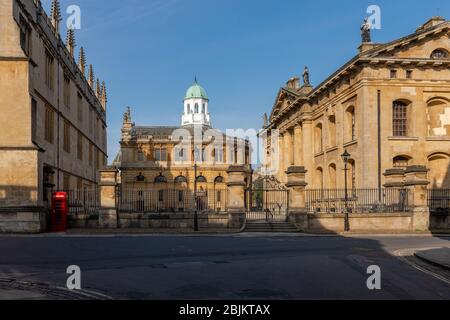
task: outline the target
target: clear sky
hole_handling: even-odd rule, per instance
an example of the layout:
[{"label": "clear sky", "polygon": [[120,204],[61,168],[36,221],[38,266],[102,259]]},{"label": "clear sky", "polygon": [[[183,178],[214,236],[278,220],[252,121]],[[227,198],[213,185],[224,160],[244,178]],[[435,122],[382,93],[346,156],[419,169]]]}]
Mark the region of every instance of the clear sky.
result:
[{"label": "clear sky", "polygon": [[[113,160],[119,148],[120,132],[123,113],[127,105],[132,107],[133,119],[137,125],[179,125],[183,108],[182,100],[187,89],[193,82],[195,74],[210,97],[210,110],[214,127],[224,130],[230,128],[261,128],[263,112],[270,112],[278,90],[290,77],[301,74],[305,65],[309,65],[312,85],[318,84],[357,53],[357,48],[360,43],[360,27],[368,6],[373,4],[382,7],[382,28],[372,32],[373,42],[386,42],[414,32],[418,26],[434,15],[441,15],[450,20],[450,2],[442,0],[378,0],[374,1],[356,0],[326,1],[270,0],[61,0],[63,13],[69,5],[75,4],[81,7],[82,19],[81,30],[76,31],[77,44],[86,50],[88,63],[93,63],[96,75],[107,82],[108,96],[108,137],[109,161]],[[48,13],[51,0],[41,0]]]}]

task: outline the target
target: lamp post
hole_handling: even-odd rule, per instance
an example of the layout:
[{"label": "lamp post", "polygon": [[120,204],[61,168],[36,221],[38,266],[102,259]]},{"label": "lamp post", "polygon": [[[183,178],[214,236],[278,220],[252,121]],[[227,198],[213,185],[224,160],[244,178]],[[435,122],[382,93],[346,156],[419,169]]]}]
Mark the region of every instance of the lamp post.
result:
[{"label": "lamp post", "polygon": [[195,203],[194,220],[194,231],[197,232],[199,231],[198,218],[198,208],[197,189],[197,171],[198,167],[197,163],[198,151],[196,147],[194,150],[194,199]]},{"label": "lamp post", "polygon": [[349,213],[348,200],[348,178],[347,180],[348,165],[351,155],[346,149],[345,151],[341,156],[344,162],[345,183],[345,232],[349,232],[350,230]]}]

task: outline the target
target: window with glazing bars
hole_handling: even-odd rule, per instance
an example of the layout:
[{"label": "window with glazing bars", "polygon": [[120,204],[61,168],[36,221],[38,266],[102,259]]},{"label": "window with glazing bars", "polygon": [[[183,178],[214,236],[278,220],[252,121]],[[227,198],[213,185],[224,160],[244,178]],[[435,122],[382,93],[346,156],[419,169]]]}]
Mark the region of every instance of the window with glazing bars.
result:
[{"label": "window with glazing bars", "polygon": [[407,111],[408,107],[405,103],[399,102],[394,102],[393,109],[393,135],[396,137],[406,137],[408,134],[408,113]]}]

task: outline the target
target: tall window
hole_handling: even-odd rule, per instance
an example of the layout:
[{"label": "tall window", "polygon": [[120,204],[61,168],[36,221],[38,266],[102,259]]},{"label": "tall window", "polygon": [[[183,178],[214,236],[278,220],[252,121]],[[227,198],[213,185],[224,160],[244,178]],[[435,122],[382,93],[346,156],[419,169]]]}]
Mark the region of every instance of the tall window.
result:
[{"label": "tall window", "polygon": [[93,166],[93,147],[92,143],[89,143],[89,165],[92,166]]},{"label": "tall window", "polygon": [[64,173],[63,178],[63,189],[67,191],[70,190],[70,175],[66,173]]},{"label": "tall window", "polygon": [[316,153],[321,153],[323,150],[323,135],[322,124],[318,124],[316,127],[315,131],[315,139]]},{"label": "tall window", "polygon": [[195,107],[195,112],[196,114],[199,113],[199,106],[196,102]]},{"label": "tall window", "polygon": [[47,51],[46,50],[45,59],[45,82],[48,88],[52,90],[53,90],[54,86],[54,59],[52,55]]},{"label": "tall window", "polygon": [[53,110],[49,107],[46,107],[45,110],[45,140],[50,143],[53,144],[54,142],[54,114]]},{"label": "tall window", "polygon": [[167,152],[165,148],[159,148],[155,150],[154,155],[155,161],[167,161]]},{"label": "tall window", "polygon": [[187,153],[186,153],[184,148],[175,148],[174,153],[174,157],[176,162],[182,162],[187,161]]},{"label": "tall window", "polygon": [[32,137],[32,141],[36,141],[37,127],[37,102],[36,100],[32,98],[31,103],[31,115]]},{"label": "tall window", "polygon": [[356,123],[355,108],[352,106],[346,110],[346,125],[345,123],[346,128],[345,133],[346,131],[346,137],[345,135],[346,141],[344,142],[355,141],[356,139]]},{"label": "tall window", "polygon": [[77,143],[77,156],[79,160],[83,160],[83,137],[81,133],[82,132],[78,132]]},{"label": "tall window", "polygon": [[335,147],[337,139],[336,138],[336,118],[334,115],[329,117],[329,147]]},{"label": "tall window", "polygon": [[404,103],[399,101],[395,101],[393,105],[393,135],[396,137],[406,137],[408,134],[408,108],[407,104]]},{"label": "tall window", "polygon": [[64,105],[68,108],[70,108],[70,79],[69,77],[65,75],[64,77],[63,92],[63,99]]},{"label": "tall window", "polygon": [[144,153],[140,150],[139,149],[137,156],[139,162],[145,161],[144,160]]},{"label": "tall window", "polygon": [[77,106],[78,120],[81,124],[83,121],[83,100],[81,94],[78,93],[77,96]]},{"label": "tall window", "polygon": [[64,131],[63,148],[65,152],[70,153],[71,149],[70,147],[71,143],[70,134],[70,123],[67,121],[65,121],[64,124]]},{"label": "tall window", "polygon": [[31,52],[31,28],[22,15],[21,17],[20,15],[20,44],[25,54],[29,56]]}]

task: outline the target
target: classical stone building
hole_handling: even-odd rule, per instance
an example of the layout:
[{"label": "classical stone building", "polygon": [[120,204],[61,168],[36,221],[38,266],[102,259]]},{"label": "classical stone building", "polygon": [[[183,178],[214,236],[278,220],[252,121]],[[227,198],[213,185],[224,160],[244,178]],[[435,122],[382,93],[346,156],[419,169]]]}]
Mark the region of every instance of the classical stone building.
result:
[{"label": "classical stone building", "polygon": [[0,48],[0,193],[0,231],[21,231],[22,226],[27,231],[38,231],[43,228],[44,214],[49,192],[53,190],[93,188],[98,182],[97,171],[105,166],[107,154],[106,137],[106,85],[95,79],[92,64],[87,71],[85,51],[81,46],[77,61],[75,61],[75,30],[68,30],[66,41],[62,40],[60,35],[61,13],[59,0],[52,0],[51,15],[47,16],[39,0],[0,0],[0,23],[1,27]]},{"label": "classical stone building", "polygon": [[[250,147],[248,141],[227,135],[212,127],[209,109],[209,100],[205,90],[196,81],[188,90],[184,99],[184,107],[180,126],[153,127],[149,126],[137,126],[133,123],[130,107],[124,115],[120,153],[113,164],[120,169],[120,180],[124,201],[131,202],[135,191],[144,192],[149,192],[149,198],[145,200],[150,206],[161,203],[160,210],[187,210],[192,209],[192,203],[186,203],[197,187],[197,195],[201,200],[200,207],[204,210],[222,211],[226,209],[227,201],[228,168],[233,165],[245,165],[248,170],[247,184],[251,184]],[[148,210],[156,210],[153,206]]]},{"label": "classical stone building", "polygon": [[[266,140],[267,166],[274,168],[273,174],[282,182],[287,182],[286,170],[291,166],[304,167],[307,171],[306,180],[308,188],[321,189],[344,188],[344,164],[341,156],[346,149],[351,155],[348,174],[350,188],[379,188],[389,182],[389,175],[396,174],[402,176],[406,167],[418,165],[426,166],[429,170],[428,177],[433,188],[450,188],[450,22],[435,16],[424,24],[412,34],[385,44],[370,43],[370,28],[363,28],[363,40],[358,54],[316,87],[310,85],[308,69],[303,75],[304,85],[300,85],[299,78],[292,78],[279,92],[271,114],[262,133]],[[278,153],[275,144],[280,146]]]}]

